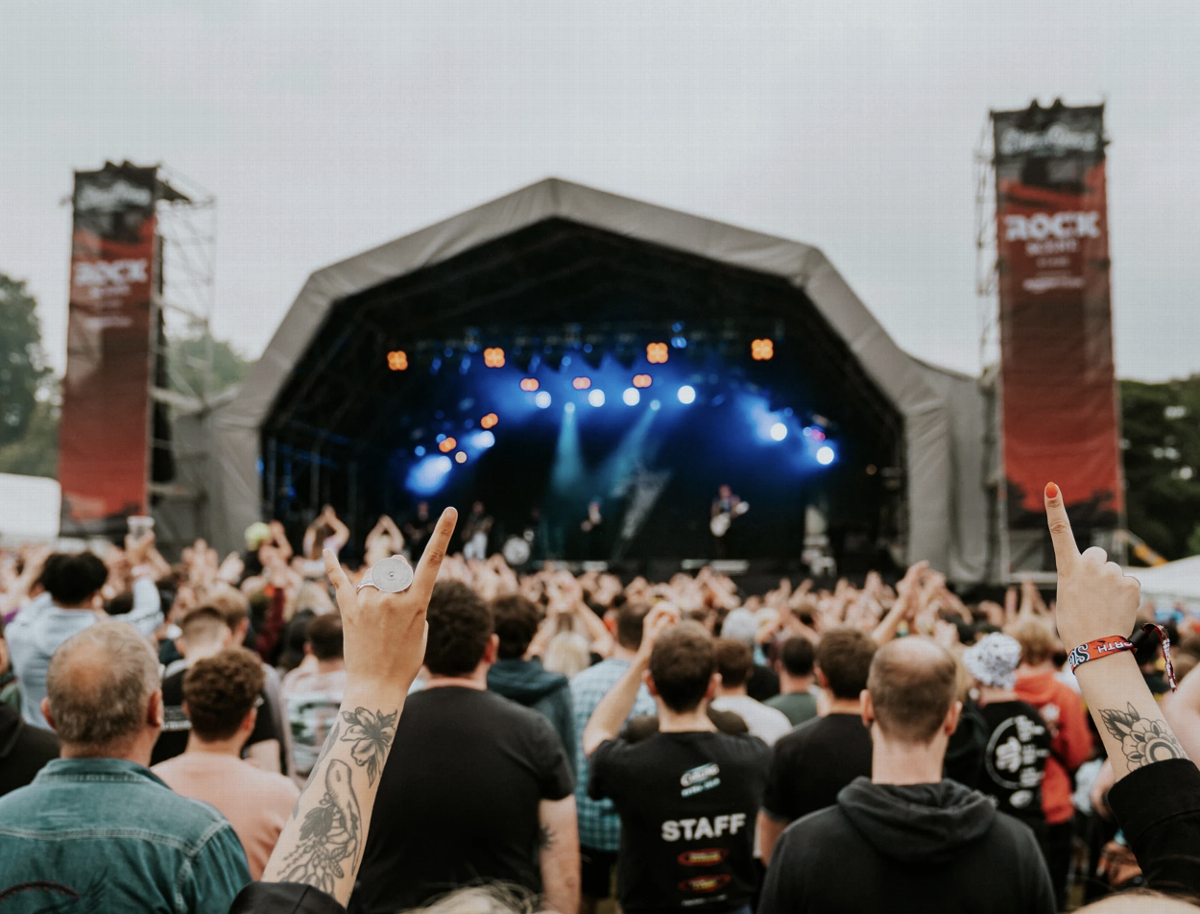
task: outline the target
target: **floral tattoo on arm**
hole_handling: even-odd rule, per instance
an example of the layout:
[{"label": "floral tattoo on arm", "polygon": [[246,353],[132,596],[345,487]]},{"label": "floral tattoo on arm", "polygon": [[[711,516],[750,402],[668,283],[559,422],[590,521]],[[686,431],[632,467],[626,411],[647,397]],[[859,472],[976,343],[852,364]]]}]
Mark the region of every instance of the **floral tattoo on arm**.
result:
[{"label": "floral tattoo on arm", "polygon": [[343,712],[331,732],[309,782],[292,812],[294,819],[318,792],[320,797],[304,814],[298,842],[284,860],[281,880],[311,885],[332,894],[337,883],[353,871],[365,846],[360,804],[353,780],[354,770],[345,760],[328,757],[339,742],[351,743],[350,755],[356,767],[367,769],[368,786],[373,785],[381,772],[394,739],[399,710],[388,714],[359,707],[353,712]]},{"label": "floral tattoo on arm", "polygon": [[351,782],[351,768],[344,762],[333,758],[324,772],[324,792],[318,803],[306,813],[300,834],[300,841],[285,860],[282,881],[312,885],[328,893],[334,893],[336,881],[346,876],[343,864],[356,861],[362,843],[360,806]]},{"label": "floral tattoo on arm", "polygon": [[1160,718],[1149,719],[1142,717],[1132,703],[1128,703],[1125,711],[1114,709],[1100,709],[1099,714],[1108,732],[1122,743],[1122,750],[1131,771],[1159,761],[1187,757],[1180,744],[1171,731],[1165,721]]},{"label": "floral tattoo on arm", "polygon": [[367,769],[368,785],[373,785],[376,778],[382,770],[389,749],[395,737],[395,727],[399,711],[384,715],[381,711],[372,712],[360,707],[353,712],[342,712],[342,719],[347,726],[340,737],[340,741],[353,743],[352,756],[357,765]]}]

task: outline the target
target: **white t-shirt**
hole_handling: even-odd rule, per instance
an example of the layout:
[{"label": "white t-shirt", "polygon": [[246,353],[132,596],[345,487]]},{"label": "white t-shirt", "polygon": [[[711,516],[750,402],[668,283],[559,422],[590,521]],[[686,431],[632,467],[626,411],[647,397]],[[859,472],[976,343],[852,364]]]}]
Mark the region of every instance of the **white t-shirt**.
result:
[{"label": "white t-shirt", "polygon": [[722,696],[712,700],[711,704],[716,710],[732,712],[742,717],[752,735],[762,740],[768,745],[773,745],[781,737],[791,731],[792,725],[786,716],[781,711],[768,707],[760,702],[747,696]]}]

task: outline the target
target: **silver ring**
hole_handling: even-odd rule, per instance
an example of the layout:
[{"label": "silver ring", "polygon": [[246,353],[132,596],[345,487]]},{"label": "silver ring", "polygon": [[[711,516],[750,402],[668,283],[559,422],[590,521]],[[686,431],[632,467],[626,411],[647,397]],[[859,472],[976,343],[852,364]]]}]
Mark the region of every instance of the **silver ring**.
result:
[{"label": "silver ring", "polygon": [[394,555],[388,558],[383,559],[373,565],[358,585],[356,590],[360,591],[365,587],[373,587],[385,593],[397,593],[406,590],[412,583],[414,579],[414,573],[412,567],[403,556]]}]

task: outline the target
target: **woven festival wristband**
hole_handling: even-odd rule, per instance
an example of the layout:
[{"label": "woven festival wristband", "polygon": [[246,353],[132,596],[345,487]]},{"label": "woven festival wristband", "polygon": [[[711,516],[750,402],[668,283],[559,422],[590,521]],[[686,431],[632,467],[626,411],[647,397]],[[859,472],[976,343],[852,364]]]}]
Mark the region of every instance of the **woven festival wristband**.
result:
[{"label": "woven festival wristband", "polygon": [[[1121,652],[1135,650],[1133,642],[1122,636],[1109,636],[1086,642],[1073,648],[1068,657],[1068,665],[1072,671],[1085,662],[1113,655]],[[1176,690],[1176,681],[1170,654],[1170,640],[1164,628],[1154,623],[1145,623],[1142,630],[1147,634],[1154,632],[1161,639],[1167,679],[1172,691]]]}]

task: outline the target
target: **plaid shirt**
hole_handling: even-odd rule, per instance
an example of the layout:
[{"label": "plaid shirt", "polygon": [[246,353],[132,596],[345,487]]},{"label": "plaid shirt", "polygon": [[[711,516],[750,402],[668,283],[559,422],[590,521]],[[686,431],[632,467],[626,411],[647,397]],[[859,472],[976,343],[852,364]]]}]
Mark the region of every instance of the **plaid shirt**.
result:
[{"label": "plaid shirt", "polygon": [[[592,801],[588,795],[589,765],[582,748],[582,738],[585,726],[596,707],[629,668],[629,661],[608,659],[578,674],[570,683],[574,708],[577,749],[576,793],[579,839],[581,846],[600,851],[615,852],[619,849],[620,822],[611,800]],[[656,714],[656,704],[643,684],[638,691],[630,717]]]}]

